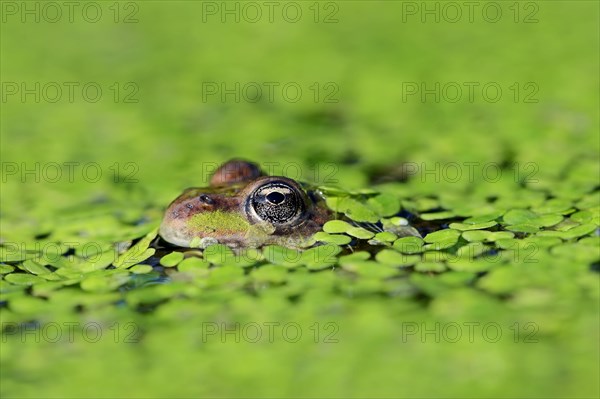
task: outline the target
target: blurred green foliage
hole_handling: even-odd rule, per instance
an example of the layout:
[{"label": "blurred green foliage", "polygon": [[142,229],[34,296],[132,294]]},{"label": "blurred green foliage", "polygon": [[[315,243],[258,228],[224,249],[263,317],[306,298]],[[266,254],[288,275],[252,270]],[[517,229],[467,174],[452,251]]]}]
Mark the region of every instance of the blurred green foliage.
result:
[{"label": "blurred green foliage", "polygon": [[[425,5],[443,10],[445,3],[385,1],[297,2],[303,14],[297,23],[287,22],[278,6],[270,23],[264,2],[259,22],[222,14],[225,2],[96,2],[103,15],[95,24],[83,18],[81,2],[70,23],[65,12],[57,23],[22,15],[23,2],[2,2],[0,156],[2,160],[0,298],[3,333],[0,354],[2,397],[541,397],[595,397],[599,396],[598,267],[599,183],[598,3],[583,1],[495,2],[503,13],[496,23],[481,13],[490,3],[479,1],[471,23],[465,7],[458,23],[423,15]],[[197,257],[150,247],[165,206],[186,187],[206,184],[211,170],[234,155],[252,160],[274,173],[321,184],[330,205],[362,226],[330,222],[316,239],[329,244],[300,253],[277,246],[247,251],[240,257],[220,245]],[[424,239],[396,236],[404,220],[395,216],[400,208],[420,217]],[[90,82],[103,89],[98,102],[87,101],[81,89]],[[254,82],[264,90],[259,98],[250,90],[227,95],[222,91]],[[303,90],[296,102],[280,89],[288,83]],[[503,90],[497,102],[481,89],[490,84]],[[21,91],[40,83],[39,99]],[[53,81],[64,91],[53,103]],[[372,222],[380,222],[386,232],[371,231]],[[75,84],[71,102],[64,82]],[[439,99],[422,91],[437,87]],[[264,83],[275,84],[272,100]],[[457,102],[452,89],[463,90]]]}]

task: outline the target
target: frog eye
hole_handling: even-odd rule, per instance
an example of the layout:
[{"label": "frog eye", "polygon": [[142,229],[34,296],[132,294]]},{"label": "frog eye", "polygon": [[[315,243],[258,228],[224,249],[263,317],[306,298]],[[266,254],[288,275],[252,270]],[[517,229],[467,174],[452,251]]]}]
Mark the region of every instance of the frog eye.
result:
[{"label": "frog eye", "polygon": [[305,194],[300,188],[288,181],[280,179],[265,182],[253,190],[250,194],[246,202],[246,211],[252,221],[259,222],[267,222],[272,224],[276,227],[290,227],[302,220],[307,208]]}]

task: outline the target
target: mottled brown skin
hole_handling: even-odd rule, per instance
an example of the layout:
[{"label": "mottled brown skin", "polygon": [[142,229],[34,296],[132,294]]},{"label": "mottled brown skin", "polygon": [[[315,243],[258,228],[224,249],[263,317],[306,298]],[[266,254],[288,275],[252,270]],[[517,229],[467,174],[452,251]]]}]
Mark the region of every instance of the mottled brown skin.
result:
[{"label": "mottled brown skin", "polygon": [[[170,204],[165,213],[160,229],[160,235],[169,243],[184,247],[196,246],[201,239],[200,246],[217,242],[234,248],[253,247],[275,244],[296,248],[300,247],[330,219],[330,213],[319,196],[313,192],[308,192],[294,180],[283,177],[265,175],[256,164],[236,159],[223,164],[213,175],[208,188],[188,188]],[[279,201],[283,196],[278,192],[282,190],[292,197],[285,197],[286,205],[291,199],[298,202],[298,213],[291,223],[274,223],[261,219],[255,211],[251,200],[258,190],[267,187],[268,192],[272,185],[283,185],[283,188],[277,186],[274,199]]]},{"label": "mottled brown skin", "polygon": [[211,187],[231,186],[237,183],[245,182],[249,182],[259,177],[264,175],[262,171],[258,165],[241,159],[232,159],[219,167],[212,176],[210,182]]}]

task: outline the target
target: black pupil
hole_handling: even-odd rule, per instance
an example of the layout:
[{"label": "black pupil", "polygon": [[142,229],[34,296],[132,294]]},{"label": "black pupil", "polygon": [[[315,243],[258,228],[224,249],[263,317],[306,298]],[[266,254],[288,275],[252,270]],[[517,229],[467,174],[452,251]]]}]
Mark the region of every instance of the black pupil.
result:
[{"label": "black pupil", "polygon": [[267,195],[266,198],[270,203],[274,204],[278,204],[282,203],[285,199],[285,195],[281,193],[277,192],[272,192]]},{"label": "black pupil", "polygon": [[207,195],[203,195],[205,194],[201,195],[200,194],[199,200],[204,203],[209,205],[214,203],[213,199]]}]

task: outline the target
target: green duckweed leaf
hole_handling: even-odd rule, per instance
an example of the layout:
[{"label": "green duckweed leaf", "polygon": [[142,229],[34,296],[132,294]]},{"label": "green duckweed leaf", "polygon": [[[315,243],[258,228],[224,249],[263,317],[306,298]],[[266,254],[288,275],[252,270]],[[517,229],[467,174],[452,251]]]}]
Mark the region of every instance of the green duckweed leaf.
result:
[{"label": "green duckweed leaf", "polygon": [[566,239],[573,239],[585,236],[591,234],[598,229],[597,225],[594,223],[586,223],[566,231],[563,237]]},{"label": "green duckweed leaf", "polygon": [[453,246],[457,243],[461,233],[457,230],[451,229],[444,229],[428,234],[424,239],[425,242],[431,244],[425,247],[427,250],[432,249],[437,250],[449,248]]},{"label": "green duckweed leaf", "polygon": [[456,223],[452,223],[448,226],[452,229],[461,230],[459,231],[479,230],[486,229],[495,226],[497,223],[494,221],[487,221],[489,222],[484,222],[476,224]]},{"label": "green duckweed leaf", "polygon": [[132,273],[137,274],[146,274],[152,272],[153,268],[149,265],[145,265],[139,264],[134,266],[129,269]]},{"label": "green duckweed leaf", "polygon": [[388,265],[396,267],[404,267],[413,265],[422,259],[419,255],[410,255],[401,253],[394,250],[383,249],[376,255],[375,259],[379,262]]},{"label": "green duckweed leaf", "polygon": [[371,256],[368,252],[364,251],[359,251],[353,253],[349,255],[345,255],[338,258],[340,265],[349,264],[359,261],[357,262],[368,260]]},{"label": "green duckweed leaf", "polygon": [[286,281],[288,272],[286,267],[278,265],[266,265],[258,268],[252,271],[251,276],[255,281],[262,282],[277,284],[283,283]]},{"label": "green duckweed leaf", "polygon": [[538,217],[537,214],[529,210],[519,209],[509,210],[503,217],[504,224],[513,225],[519,225],[526,224],[531,221],[536,219]]},{"label": "green duckweed leaf", "polygon": [[530,220],[528,224],[539,227],[546,227],[553,226],[559,223],[564,219],[561,215],[553,214],[544,214],[546,215],[541,215],[534,219]]},{"label": "green duckweed leaf", "polygon": [[152,256],[157,251],[153,248],[148,248],[151,242],[157,236],[157,230],[156,228],[144,237],[136,244],[124,253],[119,256],[113,265],[117,268],[128,268],[134,265],[142,262]]},{"label": "green duckweed leaf", "polygon": [[5,276],[4,279],[9,282],[13,284],[20,285],[24,285],[29,286],[46,281],[42,278],[31,274],[19,273],[12,273]]},{"label": "green duckweed leaf", "polygon": [[317,241],[339,245],[344,245],[348,244],[353,240],[349,236],[342,234],[329,234],[325,232],[319,232],[314,235],[314,239]]},{"label": "green duckweed leaf", "polygon": [[308,269],[317,270],[332,267],[337,261],[336,255],[342,250],[339,246],[331,244],[326,244],[324,245],[315,247],[307,250],[302,253],[300,259],[300,263],[304,264]]},{"label": "green duckweed leaf", "polygon": [[531,224],[518,224],[516,225],[509,225],[505,227],[508,230],[513,232],[522,233],[535,233],[539,231],[539,227],[536,226]]},{"label": "green duckweed leaf", "polygon": [[265,259],[271,263],[278,265],[284,266],[288,268],[294,268],[302,264],[301,262],[302,252],[292,249],[280,246],[273,245],[264,247],[262,251]]},{"label": "green duckweed leaf", "polygon": [[346,231],[346,234],[361,239],[369,239],[373,237],[374,237],[375,233],[364,228],[360,227],[355,227],[353,226]]},{"label": "green duckweed leaf", "polygon": [[380,242],[394,242],[398,238],[396,234],[389,232],[386,231],[375,234],[374,239]]},{"label": "green duckweed leaf", "polygon": [[208,283],[213,286],[220,286],[225,285],[236,286],[242,286],[245,281],[244,269],[233,265],[226,265],[216,268],[210,269],[210,273],[208,279]]},{"label": "green duckweed leaf", "polygon": [[463,232],[461,236],[466,240],[470,242],[483,241],[487,241],[492,233],[493,232],[482,230],[473,230],[471,231],[467,231]]},{"label": "green duckweed leaf", "polygon": [[514,233],[505,231],[499,231],[495,232],[491,232],[486,241],[493,242],[494,242],[500,239],[509,239],[514,237]]},{"label": "green duckweed leaf", "polygon": [[22,263],[21,268],[26,271],[37,275],[50,274],[51,270],[31,259],[28,259]]},{"label": "green duckweed leaf", "polygon": [[12,272],[16,269],[12,266],[7,264],[0,264],[0,274],[7,274]]},{"label": "green duckweed leaf", "polygon": [[457,258],[450,262],[446,262],[449,268],[454,271],[475,273],[479,273],[487,271],[498,266],[499,262],[492,258],[484,257],[475,259],[471,258]]},{"label": "green duckweed leaf", "polygon": [[208,269],[210,263],[204,259],[195,256],[191,256],[184,259],[178,264],[178,270],[183,272],[191,270],[204,269]]},{"label": "green duckweed leaf", "polygon": [[344,213],[347,216],[354,221],[359,222],[369,222],[376,223],[379,219],[378,215],[371,209],[363,203],[349,197],[347,197],[340,200],[336,207],[335,211]]},{"label": "green duckweed leaf", "polygon": [[418,262],[414,267],[416,271],[421,272],[434,272],[439,273],[444,271],[447,269],[445,265],[446,264],[444,264],[440,262]]},{"label": "green duckweed leaf", "polygon": [[532,208],[532,211],[539,214],[554,213],[568,213],[571,209],[572,203],[568,200],[559,199],[555,198],[556,199],[551,199],[546,201],[542,204],[538,206]]},{"label": "green duckweed leaf", "polygon": [[160,259],[160,264],[165,267],[173,267],[178,265],[184,258],[184,254],[181,252],[174,251],[164,256]]},{"label": "green duckweed leaf", "polygon": [[577,212],[571,215],[570,218],[573,221],[580,224],[595,223],[596,225],[600,225],[600,207],[597,207],[590,210],[585,210]]},{"label": "green duckweed leaf", "polygon": [[478,224],[492,221],[496,221],[499,217],[503,215],[504,212],[500,211],[496,211],[496,212],[489,213],[485,215],[477,216],[468,218],[463,221],[463,223],[468,224]]},{"label": "green duckweed leaf", "polygon": [[460,257],[467,258],[471,259],[476,257],[488,250],[487,246],[481,242],[473,242],[459,248],[456,254]]},{"label": "green duckweed leaf", "polygon": [[91,275],[82,280],[81,285],[82,290],[92,292],[103,293],[112,291],[116,288],[126,283],[129,279],[129,275],[126,273],[115,273],[111,274],[97,274]]},{"label": "green duckweed leaf", "polygon": [[438,220],[449,219],[454,217],[457,215],[453,212],[447,211],[441,211],[443,212],[425,213],[421,214],[420,217],[421,219],[429,221]]},{"label": "green duckweed leaf", "polygon": [[342,264],[342,268],[345,270],[356,274],[362,277],[372,279],[383,279],[391,277],[396,275],[399,273],[398,269],[377,263],[377,262],[366,260],[360,260],[356,259],[354,261]]},{"label": "green duckweed leaf", "polygon": [[17,313],[22,314],[40,314],[48,310],[49,306],[48,302],[42,299],[36,297],[28,296],[22,296],[15,298],[11,299],[10,304],[11,310]]},{"label": "green duckweed leaf", "polygon": [[333,220],[326,222],[323,228],[324,232],[333,234],[336,233],[344,233],[348,231],[348,229],[354,227],[350,224],[344,221],[340,220]]},{"label": "green duckweed leaf", "polygon": [[229,260],[234,259],[234,254],[232,250],[228,246],[221,244],[209,245],[204,251],[203,254],[204,259],[212,264],[219,265],[225,264]]},{"label": "green duckweed leaf", "polygon": [[416,237],[404,237],[397,240],[393,243],[394,249],[406,254],[413,254],[423,252],[423,247],[424,243],[423,239]]},{"label": "green duckweed leaf", "polygon": [[383,193],[368,199],[367,203],[371,208],[374,211],[380,216],[383,217],[390,216],[396,214],[400,209],[400,199],[396,195],[385,193]]}]

